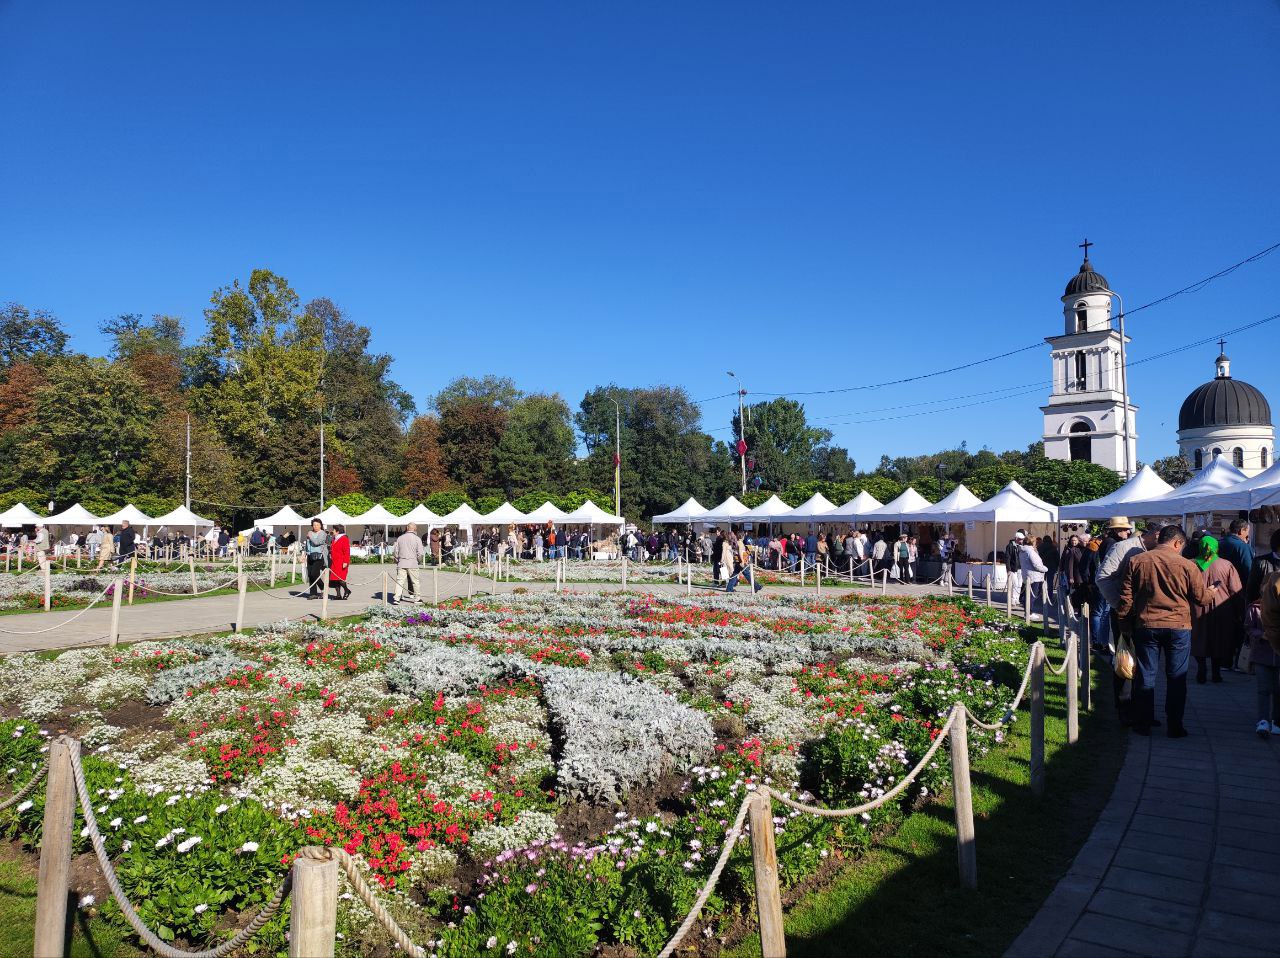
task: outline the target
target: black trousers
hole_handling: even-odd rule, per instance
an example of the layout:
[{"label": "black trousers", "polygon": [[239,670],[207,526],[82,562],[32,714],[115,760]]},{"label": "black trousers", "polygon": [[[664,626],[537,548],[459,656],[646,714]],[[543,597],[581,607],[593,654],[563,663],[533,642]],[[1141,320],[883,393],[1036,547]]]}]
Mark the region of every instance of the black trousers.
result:
[{"label": "black trousers", "polygon": [[323,557],[314,557],[308,556],[307,563],[307,571],[308,593],[318,595],[323,592],[323,572],[325,568],[325,563]]}]

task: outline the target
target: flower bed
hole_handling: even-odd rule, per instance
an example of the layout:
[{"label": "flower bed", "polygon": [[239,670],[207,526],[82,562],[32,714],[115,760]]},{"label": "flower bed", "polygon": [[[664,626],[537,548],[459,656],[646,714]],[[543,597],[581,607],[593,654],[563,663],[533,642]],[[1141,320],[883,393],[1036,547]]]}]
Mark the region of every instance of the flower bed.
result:
[{"label": "flower bed", "polygon": [[[401,922],[439,958],[506,954],[585,955],[601,944],[646,956],[658,952],[697,896],[743,796],[759,783],[838,806],[882,794],[923,755],[957,699],[988,721],[1003,714],[1026,659],[1027,646],[1012,627],[962,600],[818,600],[717,595],[677,601],[638,596],[539,593],[450,602],[406,617],[378,609],[354,626],[283,625],[212,641],[147,642],[122,649],[72,650],[52,660],[26,653],[0,661],[0,759],[11,784],[24,782],[55,726],[80,736],[98,819],[125,886],[147,922],[169,938],[195,942],[225,936],[236,915],[265,901],[301,845],[333,843],[361,857]],[[915,800],[947,783],[947,763],[940,759],[901,801],[852,822],[830,822],[778,811],[779,859],[784,884],[803,880],[830,858],[853,855]],[[699,937],[709,950],[751,900],[749,855],[744,841],[712,898]],[[380,954],[388,942],[358,900],[344,892],[339,912],[343,955]],[[37,842],[43,798],[36,794],[0,823],[30,844]],[[284,949],[284,916],[270,922],[261,941],[267,953]],[[997,738],[973,731],[973,747],[988,748]],[[101,920],[120,920],[108,901]]]}]

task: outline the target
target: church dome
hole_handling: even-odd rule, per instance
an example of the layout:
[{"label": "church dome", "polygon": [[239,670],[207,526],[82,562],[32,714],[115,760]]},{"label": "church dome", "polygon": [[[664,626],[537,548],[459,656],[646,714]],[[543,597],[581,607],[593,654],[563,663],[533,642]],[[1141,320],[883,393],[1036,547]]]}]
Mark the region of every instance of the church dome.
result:
[{"label": "church dome", "polygon": [[1195,389],[1182,404],[1179,414],[1178,430],[1183,430],[1209,427],[1243,425],[1271,426],[1271,413],[1268,401],[1259,389],[1245,382],[1233,379],[1228,375],[1221,375]]},{"label": "church dome", "polygon": [[1078,273],[1072,277],[1066,286],[1064,296],[1071,296],[1109,291],[1109,286],[1105,277],[1094,271],[1089,259],[1085,258]]}]

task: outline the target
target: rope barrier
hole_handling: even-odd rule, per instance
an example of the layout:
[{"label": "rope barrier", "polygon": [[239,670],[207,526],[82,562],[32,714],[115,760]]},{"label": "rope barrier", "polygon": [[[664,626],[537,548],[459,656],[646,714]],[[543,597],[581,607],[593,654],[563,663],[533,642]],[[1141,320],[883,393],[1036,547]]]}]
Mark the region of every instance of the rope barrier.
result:
[{"label": "rope barrier", "polygon": [[84,609],[77,612],[74,616],[48,628],[34,631],[11,630],[0,628],[0,633],[11,635],[28,636],[44,634],[55,631],[68,625],[78,619],[93,608],[98,602],[102,600],[115,583],[107,585]]},{"label": "rope barrier", "polygon": [[311,860],[326,861],[336,859],[344,874],[357,895],[381,926],[392,936],[399,948],[413,958],[427,958],[425,949],[414,942],[389,913],[374,890],[366,882],[353,857],[342,848],[318,847],[305,847],[300,854]]},{"label": "rope barrier", "polygon": [[104,840],[98,828],[79,755],[72,753],[72,768],[75,786],[88,833],[104,878],[124,917],[134,931],[150,949],[165,958],[224,958],[239,949],[251,938],[276,914],[291,890],[291,875],[286,875],[273,896],[232,938],[212,949],[192,951],[173,947],[161,939],[147,927],[135,910],[121,886],[106,850]]},{"label": "rope barrier", "polygon": [[734,849],[741,834],[750,803],[750,794],[742,802],[732,827],[726,832],[721,851],[716,863],[690,911],[683,922],[659,954],[658,958],[669,958],[690,930],[708,901]]},{"label": "rope barrier", "polygon": [[46,757],[34,775],[24,786],[7,799],[0,803],[0,812],[23,800],[31,794],[48,773],[48,761]]},{"label": "rope barrier", "polygon": [[196,597],[214,592],[234,586],[238,582],[238,577],[232,579],[225,583],[213,586],[211,588],[194,592],[169,592],[155,588],[151,586],[140,586],[145,592],[174,597]]},{"label": "rope barrier", "polygon": [[1068,667],[1071,655],[1077,654],[1076,638],[1073,634],[1068,643],[1067,649],[1060,667],[1055,667],[1046,661],[1046,667],[1048,671],[1055,675],[1063,675]]}]

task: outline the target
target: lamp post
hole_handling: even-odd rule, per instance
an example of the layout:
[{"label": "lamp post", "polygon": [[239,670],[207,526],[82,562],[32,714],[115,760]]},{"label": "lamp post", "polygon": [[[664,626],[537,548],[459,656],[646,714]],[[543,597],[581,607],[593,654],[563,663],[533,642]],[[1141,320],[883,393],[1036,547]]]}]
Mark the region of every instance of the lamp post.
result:
[{"label": "lamp post", "polygon": [[1120,309],[1118,316],[1120,338],[1120,381],[1122,396],[1121,428],[1124,451],[1125,476],[1126,480],[1133,477],[1132,458],[1129,436],[1129,396],[1127,386],[1127,370],[1124,298],[1118,293],[1108,289],[1104,291],[1119,301]]},{"label": "lamp post", "polygon": [[940,461],[936,467],[938,481],[939,490],[938,494],[940,502],[943,497],[943,465]]},{"label": "lamp post", "polygon": [[746,392],[733,370],[726,373],[735,381],[735,385],[738,386],[737,391],[739,410],[739,431],[738,448],[741,471],[741,492],[744,496],[746,492],[746,458],[745,425],[743,406],[743,398]]},{"label": "lamp post", "polygon": [[607,397],[615,406],[615,443],[614,466],[615,506],[615,515],[621,517],[620,498],[620,404],[611,397]]}]

